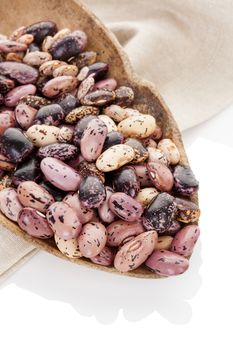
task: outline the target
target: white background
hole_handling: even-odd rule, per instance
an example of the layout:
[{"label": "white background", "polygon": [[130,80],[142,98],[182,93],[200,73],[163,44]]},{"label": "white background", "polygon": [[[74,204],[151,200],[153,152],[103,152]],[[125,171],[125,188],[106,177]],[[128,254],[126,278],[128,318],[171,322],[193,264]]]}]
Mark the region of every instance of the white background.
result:
[{"label": "white background", "polygon": [[194,171],[200,182],[200,205],[202,210],[201,225],[201,238],[191,259],[191,268],[183,275],[167,279],[153,280],[133,279],[91,270],[66,262],[42,252],[38,254],[0,287],[0,349],[5,350],[84,349],[145,349],[149,347],[155,349],[177,349],[181,350],[214,349],[228,350],[233,348],[232,332],[233,292],[232,284],[233,266],[233,188],[233,131],[233,105],[224,112],[201,125],[183,133],[185,145]]}]

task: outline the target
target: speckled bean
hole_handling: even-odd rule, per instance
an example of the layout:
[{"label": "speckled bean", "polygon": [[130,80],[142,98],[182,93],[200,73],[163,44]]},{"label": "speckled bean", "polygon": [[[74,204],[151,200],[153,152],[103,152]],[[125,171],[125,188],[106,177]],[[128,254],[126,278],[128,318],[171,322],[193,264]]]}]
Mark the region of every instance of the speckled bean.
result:
[{"label": "speckled bean", "polygon": [[136,117],[135,116],[126,118],[118,124],[118,131],[122,133],[125,137],[133,137],[142,139],[150,136],[155,130],[156,126],[156,122],[154,117],[150,115],[140,115]]},{"label": "speckled bean", "polygon": [[45,62],[52,60],[52,56],[47,52],[39,51],[32,51],[34,52],[29,52],[24,56],[23,61],[25,63],[28,65],[38,67],[44,63]]},{"label": "speckled bean", "polygon": [[74,57],[69,60],[69,63],[74,64],[80,69],[86,66],[89,66],[95,63],[96,62],[97,54],[96,52],[92,51],[87,51],[80,53],[78,56]]},{"label": "speckled bean", "polygon": [[76,156],[77,156],[78,152],[78,150],[76,146],[70,144],[62,143],[55,143],[46,146],[40,147],[38,151],[38,155],[40,158],[51,157],[62,160],[67,160]]},{"label": "speckled bean", "polygon": [[164,153],[160,150],[156,148],[148,146],[147,149],[149,157],[148,158],[148,162],[160,161],[161,162],[167,166],[168,165],[168,161]]},{"label": "speckled bean", "polygon": [[116,99],[115,103],[121,106],[130,106],[134,99],[134,91],[129,87],[124,86],[120,86],[119,88],[115,90],[116,98]]},{"label": "speckled bean", "polygon": [[135,171],[133,167],[129,166],[125,166],[120,169],[114,173],[112,181],[114,191],[119,192],[123,192],[132,197],[136,196],[140,188],[140,183],[138,179]]},{"label": "speckled bean", "polygon": [[76,125],[74,129],[73,143],[77,146],[80,146],[80,141],[81,143],[82,136],[90,121],[96,119],[96,116],[92,115],[87,115],[79,120]]},{"label": "speckled bean", "polygon": [[140,234],[136,237],[123,245],[117,253],[114,260],[114,266],[117,270],[121,272],[125,272],[133,270],[140,266],[148,257],[153,251],[155,247],[157,240],[157,235],[156,231],[148,231]]},{"label": "speckled bean", "polygon": [[77,96],[79,100],[83,99],[87,93],[93,89],[95,82],[94,78],[91,76],[89,76],[81,82],[78,88]]},{"label": "speckled bean", "polygon": [[2,75],[0,75],[0,92],[1,94],[5,94],[11,90],[15,87],[15,83],[14,80],[12,80]]},{"label": "speckled bean", "polygon": [[76,167],[77,170],[82,177],[82,178],[86,178],[88,176],[97,176],[104,184],[105,180],[105,176],[103,172],[99,171],[95,165],[95,163],[92,163],[85,161],[83,158]]},{"label": "speckled bean", "polygon": [[105,246],[99,254],[94,257],[91,257],[90,260],[94,263],[98,265],[107,266],[111,266],[113,264],[114,258],[114,254],[110,248],[106,246]]},{"label": "speckled bean", "polygon": [[31,181],[25,181],[20,183],[17,189],[18,198],[21,203],[24,207],[30,207],[35,209],[43,213],[45,213],[48,208],[54,201],[54,199],[52,195],[41,186],[36,183],[37,182]]},{"label": "speckled bean", "polygon": [[28,234],[34,237],[42,239],[47,239],[53,237],[53,232],[50,227],[44,214],[41,213],[35,209],[26,207],[21,210],[18,217],[18,224],[22,230],[26,232]]},{"label": "speckled bean", "polygon": [[72,208],[67,204],[63,202],[54,202],[49,208],[46,215],[49,224],[52,230],[57,236],[62,238],[63,239],[70,239],[77,238],[81,231],[82,227],[82,226],[74,209]]},{"label": "speckled bean", "polygon": [[158,190],[168,192],[172,189],[173,185],[173,176],[169,168],[165,165],[159,161],[155,161],[153,162],[149,162],[147,165],[148,172],[151,179],[154,185]]},{"label": "speckled bean", "polygon": [[97,82],[94,86],[93,90],[102,89],[106,89],[112,91],[116,89],[117,85],[117,81],[115,79],[111,78],[106,78],[108,79],[101,80]]},{"label": "speckled bean", "polygon": [[49,105],[41,107],[38,111],[35,117],[36,124],[41,124],[57,126],[61,123],[65,116],[63,111],[60,105],[58,104],[49,104]]},{"label": "speckled bean", "polygon": [[20,99],[25,96],[30,95],[34,95],[36,92],[36,88],[34,85],[30,84],[25,84],[27,85],[24,85],[16,87],[7,93],[4,100],[6,106],[11,107],[15,107]]},{"label": "speckled bean", "polygon": [[40,96],[32,95],[28,95],[26,96],[25,96],[20,99],[20,103],[24,103],[31,107],[36,109],[40,109],[42,107],[50,104],[51,102],[51,101],[47,99]]},{"label": "speckled bean", "polygon": [[200,216],[200,210],[198,206],[194,202],[187,200],[186,200],[179,198],[175,198],[175,202],[177,207],[176,218],[179,221],[186,223],[192,223],[196,222],[199,218]]},{"label": "speckled bean", "polygon": [[189,257],[192,253],[195,245],[198,239],[200,234],[200,230],[198,226],[196,225],[188,225],[183,228],[176,234],[172,243],[171,250],[172,251],[186,257]]},{"label": "speckled bean", "polygon": [[180,160],[180,153],[177,147],[172,140],[168,139],[162,139],[158,144],[158,149],[160,149],[165,155],[168,160],[169,164],[176,165]]},{"label": "speckled bean", "polygon": [[9,160],[6,156],[0,153],[0,169],[5,171],[9,171],[14,169],[16,165]]},{"label": "speckled bean", "polygon": [[106,124],[102,121],[96,118],[89,122],[86,129],[84,131],[81,139],[80,146],[81,153],[84,158],[85,159],[90,162],[95,161],[100,155],[102,151],[103,146],[108,130]]},{"label": "speckled bean", "polygon": [[64,197],[63,202],[64,202],[74,209],[78,217],[81,224],[85,224],[88,222],[93,220],[94,218],[94,210],[92,209],[83,207],[79,199],[78,193],[70,193]]},{"label": "speckled bean", "polygon": [[98,208],[104,201],[106,197],[106,190],[102,182],[98,177],[94,176],[86,176],[88,177],[84,178],[80,185],[79,192],[79,198],[82,206],[86,208]]},{"label": "speckled bean", "polygon": [[119,144],[113,146],[109,148],[101,154],[98,158],[96,162],[96,165],[98,169],[104,172],[107,172],[115,170],[128,163],[133,159],[134,159],[135,153],[132,147],[123,144]]},{"label": "speckled bean", "polygon": [[143,225],[148,229],[155,229],[158,233],[159,234],[165,232],[170,226],[175,216],[176,212],[175,198],[173,197],[169,194],[165,192],[164,192],[155,197],[153,201],[150,204],[144,211],[143,218]]},{"label": "speckled bean", "polygon": [[108,133],[112,132],[113,131],[117,131],[117,127],[114,121],[109,117],[106,115],[102,114],[97,117],[104,122],[107,127]]},{"label": "speckled bean", "polygon": [[20,103],[16,106],[15,111],[15,117],[18,123],[22,129],[27,129],[33,124],[37,111],[35,108],[31,107],[24,103]]},{"label": "speckled bean", "polygon": [[185,258],[184,257],[173,252],[171,252],[167,250],[156,250],[148,259],[145,264],[152,271],[162,276],[169,276],[178,275],[183,273],[187,270],[189,265],[189,261]]},{"label": "speckled bean", "polygon": [[148,170],[146,166],[147,165],[135,165],[133,166],[135,170],[135,171],[140,183],[140,186],[143,187],[153,186],[153,184],[149,175]]},{"label": "speckled bean", "polygon": [[104,89],[97,89],[99,90],[92,91],[88,93],[81,99],[81,103],[84,105],[91,106],[103,106],[107,104],[115,99],[115,92]]},{"label": "speckled bean", "polygon": [[30,34],[25,34],[21,36],[17,39],[18,44],[19,43],[24,44],[27,46],[29,46],[34,40],[34,36]]},{"label": "speckled bean", "polygon": [[39,67],[39,73],[45,76],[52,76],[54,71],[58,68],[65,65],[66,67],[67,65],[67,63],[63,61],[55,60],[51,60],[44,63]]},{"label": "speckled bean", "polygon": [[58,141],[61,142],[70,142],[72,140],[74,132],[74,130],[73,126],[67,125],[62,125],[60,129],[60,131],[58,137]]},{"label": "speckled bean", "polygon": [[131,222],[140,219],[141,216],[143,212],[143,208],[140,203],[139,203],[134,199],[126,194],[122,192],[117,192],[112,194],[109,200],[109,206],[113,213],[114,213],[123,220]]},{"label": "speckled bean", "polygon": [[140,189],[135,199],[144,207],[147,207],[150,203],[159,193],[156,188],[152,187],[148,187],[146,188]]},{"label": "speckled bean", "polygon": [[134,149],[135,153],[135,156],[133,160],[132,159],[132,163],[136,164],[139,163],[144,162],[148,157],[148,152],[147,150],[140,141],[134,138],[128,138],[125,142],[125,144],[130,146]]},{"label": "speckled bean", "polygon": [[85,49],[85,48],[87,44],[87,38],[86,34],[82,31],[77,30],[61,38],[54,41],[54,42],[49,49],[49,51],[53,57],[55,59],[67,61],[70,58],[76,56]]},{"label": "speckled bean", "polygon": [[199,184],[194,175],[190,167],[189,166],[185,166],[177,165],[174,170],[173,177],[174,175],[174,187],[175,191],[183,195],[188,196],[193,194],[197,192],[199,188]]},{"label": "speckled bean", "polygon": [[113,120],[116,122],[120,122],[128,117],[125,112],[125,111],[122,107],[112,104],[114,105],[107,106],[109,107],[104,108],[103,112]]},{"label": "speckled bean", "polygon": [[81,252],[83,256],[89,258],[94,257],[100,253],[103,249],[105,246],[107,239],[107,235],[105,226],[99,222],[90,222],[86,224],[85,224],[78,239],[80,252]]},{"label": "speckled bean", "polygon": [[111,210],[108,203],[109,199],[113,192],[113,190],[112,188],[107,186],[105,189],[106,189],[106,196],[105,200],[98,208],[98,213],[101,220],[106,223],[110,223],[114,221],[115,217],[115,215]]},{"label": "speckled bean", "polygon": [[104,151],[113,146],[118,144],[122,144],[124,142],[124,138],[122,134],[117,131],[113,131],[109,133],[108,133],[105,140],[103,147],[103,151]]},{"label": "speckled bean", "polygon": [[65,120],[68,123],[73,124],[77,122],[81,119],[86,116],[95,115],[96,117],[99,113],[99,112],[98,108],[90,106],[80,106],[71,111],[66,117]]},{"label": "speckled bean", "polygon": [[63,162],[57,159],[51,157],[47,157],[42,160],[40,165],[41,169],[47,180],[60,189],[68,192],[69,191],[76,191],[79,187],[81,180],[81,176],[72,168]]},{"label": "speckled bean", "polygon": [[57,248],[67,257],[72,259],[76,259],[81,257],[82,255],[79,249],[78,239],[77,238],[69,239],[64,239],[55,234],[54,233],[54,238]]},{"label": "speckled bean", "polygon": [[123,220],[118,220],[113,222],[108,226],[107,227],[107,244],[112,247],[117,247],[127,242],[138,235],[139,234],[145,231],[144,227],[140,221],[131,222],[127,222]]},{"label": "speckled bean", "polygon": [[14,127],[15,125],[15,119],[14,112],[9,110],[10,111],[6,111],[0,112],[0,137],[4,132],[5,130],[11,127]]},{"label": "speckled bean", "polygon": [[17,222],[19,214],[19,213],[23,207],[22,206],[18,199],[16,190],[12,188],[9,187],[4,189],[0,191],[0,209],[3,214],[11,220]]},{"label": "speckled bean", "polygon": [[62,76],[51,79],[47,82],[42,89],[42,92],[44,96],[52,98],[57,97],[59,94],[72,91],[74,89],[77,87],[78,82],[77,78],[70,76]]},{"label": "speckled bean", "polygon": [[27,49],[27,45],[25,45],[25,44],[10,40],[0,40],[0,53],[18,52],[26,51]]},{"label": "speckled bean", "polygon": [[78,73],[78,68],[74,65],[61,65],[61,66],[57,68],[53,71],[53,75],[54,77],[65,76],[69,76],[76,77]]},{"label": "speckled bean", "polygon": [[58,127],[47,125],[33,125],[26,131],[26,135],[31,142],[36,146],[39,147],[51,144],[58,142],[58,137],[60,130]]},{"label": "speckled bean", "polygon": [[38,71],[34,68],[27,65],[23,63],[6,61],[4,62],[0,62],[0,74],[6,75],[10,77],[11,79],[15,79],[18,83],[23,84],[31,84],[35,83],[38,77]]},{"label": "speckled bean", "polygon": [[55,23],[51,21],[42,21],[31,24],[22,31],[27,34],[32,34],[34,38],[34,41],[39,44],[43,42],[44,38],[49,35],[49,36],[53,36],[57,31],[57,27]]}]

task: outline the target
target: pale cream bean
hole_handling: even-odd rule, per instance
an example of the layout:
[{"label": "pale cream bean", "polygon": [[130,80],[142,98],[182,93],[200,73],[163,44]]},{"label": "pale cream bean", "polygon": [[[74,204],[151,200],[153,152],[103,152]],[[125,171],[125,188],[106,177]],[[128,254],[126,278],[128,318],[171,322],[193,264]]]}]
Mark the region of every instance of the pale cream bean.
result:
[{"label": "pale cream bean", "polygon": [[117,105],[111,105],[103,109],[104,114],[108,116],[116,122],[120,122],[128,117],[125,113],[125,109]]},{"label": "pale cream bean", "polygon": [[24,44],[28,45],[27,46],[31,44],[33,42],[34,38],[34,36],[30,34],[25,34],[23,35],[17,39],[17,42]]},{"label": "pale cream bean", "polygon": [[25,55],[23,59],[23,62],[29,65],[38,67],[45,62],[52,60],[52,56],[49,53],[40,51],[33,51],[35,52],[30,52]]},{"label": "pale cream bean", "polygon": [[64,28],[62,29],[56,33],[53,37],[53,42],[54,42],[63,38],[72,32],[71,31],[71,30],[67,28]]},{"label": "pale cream bean", "polygon": [[76,77],[78,73],[78,68],[74,65],[61,65],[61,66],[57,68],[53,71],[53,75],[54,77],[65,76],[69,76]]},{"label": "pale cream bean", "polygon": [[42,47],[41,47],[43,52],[48,52],[54,41],[54,38],[51,36],[46,36],[42,43]]},{"label": "pale cream bean", "polygon": [[115,145],[109,148],[101,154],[98,158],[96,162],[96,166],[100,171],[107,172],[115,170],[128,163],[134,159],[135,153],[132,147],[122,144],[118,144],[120,145]]},{"label": "pale cream bean", "polygon": [[153,199],[159,194],[158,190],[154,187],[148,187],[141,189],[138,193],[135,199],[144,207],[148,206]]},{"label": "pale cream bean", "polygon": [[169,164],[174,165],[178,164],[180,160],[180,153],[177,147],[174,142],[170,139],[162,139],[158,144],[158,149],[160,149],[165,155],[168,160]]},{"label": "pale cream bean", "polygon": [[26,131],[26,135],[31,142],[36,146],[39,147],[47,145],[58,142],[58,138],[60,130],[58,127],[47,125],[33,125]]},{"label": "pale cream bean", "polygon": [[129,117],[125,119],[118,124],[118,131],[122,133],[124,137],[128,137],[145,138],[150,136],[155,130],[156,126],[156,122],[154,117],[150,115],[141,115],[137,116]]},{"label": "pale cream bean", "polygon": [[107,126],[108,132],[109,133],[113,131],[117,131],[117,127],[115,123],[109,116],[102,114],[97,117],[102,120],[105,124]]},{"label": "pale cream bean", "polygon": [[54,71],[55,70],[60,67],[65,65],[66,67],[67,63],[66,62],[57,60],[50,60],[52,61],[48,61],[42,64],[39,69],[40,74],[44,75],[45,76],[52,76]]},{"label": "pale cream bean", "polygon": [[165,164],[166,165],[168,165],[168,161],[167,158],[163,152],[159,149],[152,147],[147,147],[148,155],[149,153],[148,162],[150,162],[159,161]]},{"label": "pale cream bean", "polygon": [[79,249],[78,239],[77,238],[69,239],[70,240],[64,239],[55,234],[54,236],[55,242],[58,248],[61,252],[62,253],[69,258],[73,259],[80,258],[82,255]]}]

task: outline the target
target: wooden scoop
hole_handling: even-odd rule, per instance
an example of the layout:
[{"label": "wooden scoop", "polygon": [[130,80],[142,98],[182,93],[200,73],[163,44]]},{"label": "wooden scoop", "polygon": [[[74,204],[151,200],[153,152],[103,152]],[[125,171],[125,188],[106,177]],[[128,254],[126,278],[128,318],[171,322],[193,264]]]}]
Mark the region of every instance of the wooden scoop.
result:
[{"label": "wooden scoop", "polygon": [[[89,42],[87,50],[92,50],[97,52],[99,61],[109,62],[110,73],[109,76],[116,77],[119,85],[127,85],[132,87],[135,93],[135,101],[133,107],[144,113],[153,115],[163,130],[163,136],[172,139],[179,149],[181,156],[181,164],[188,164],[179,129],[167,106],[153,84],[138,77],[133,70],[128,58],[115,37],[100,21],[91,11],[78,1],[68,0],[26,0],[22,1],[14,0],[0,0],[0,18],[5,20],[0,20],[0,33],[8,35],[15,29],[21,26],[26,25],[43,20],[51,20],[57,23],[59,29],[63,28],[80,29],[87,33]],[[61,258],[92,268],[114,273],[119,273],[114,267],[106,267],[94,264],[85,258],[73,259],[68,258],[58,250],[53,239],[47,240],[43,240],[37,239],[26,234],[15,224],[0,214],[0,223],[17,235],[21,237],[35,246]],[[131,272],[123,274],[125,275],[143,278],[158,278],[159,276],[144,267],[141,267]]]}]

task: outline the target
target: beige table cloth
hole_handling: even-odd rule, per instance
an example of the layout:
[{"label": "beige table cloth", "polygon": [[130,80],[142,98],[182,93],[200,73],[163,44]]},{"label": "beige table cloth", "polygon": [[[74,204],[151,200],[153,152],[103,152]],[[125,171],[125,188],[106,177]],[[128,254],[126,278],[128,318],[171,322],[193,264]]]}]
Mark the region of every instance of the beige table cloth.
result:
[{"label": "beige table cloth", "polygon": [[[233,101],[233,0],[105,0],[84,0],[90,8],[115,34],[120,42],[124,47],[138,75],[153,82],[157,87],[167,103],[182,130],[189,128],[213,116],[219,112]],[[0,279],[4,279],[37,251],[30,245],[1,227],[0,232]]]}]

